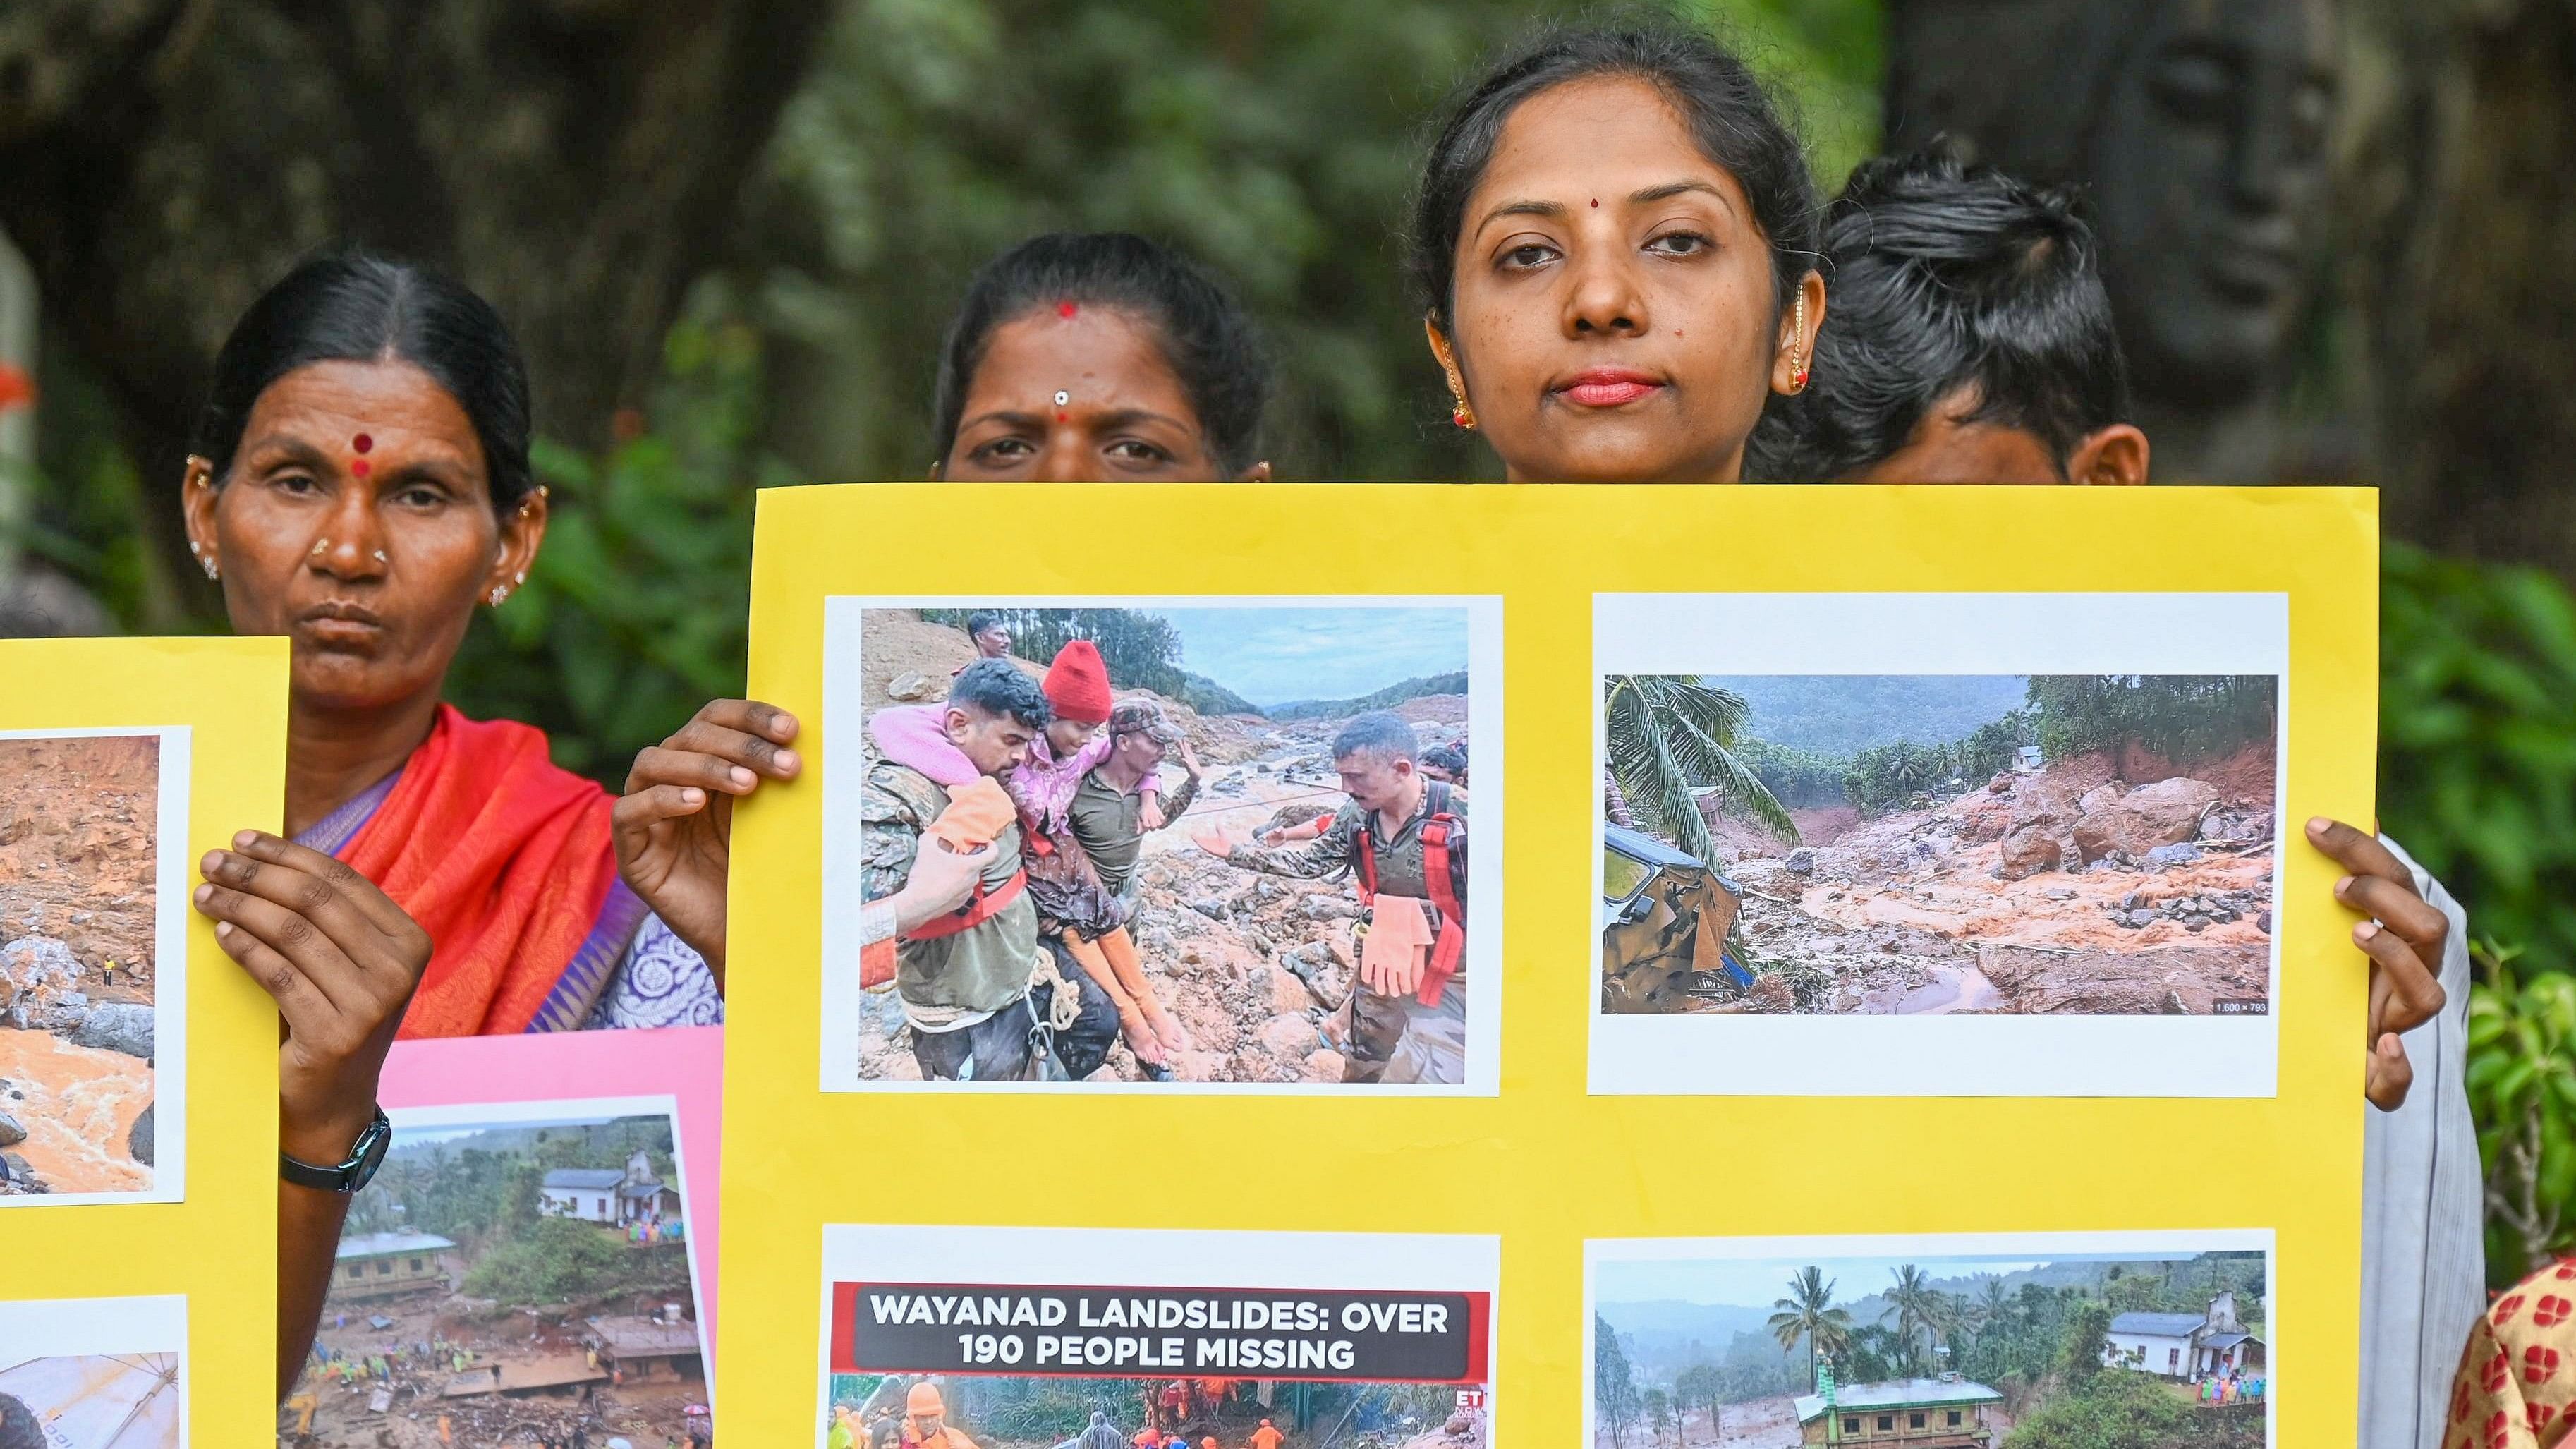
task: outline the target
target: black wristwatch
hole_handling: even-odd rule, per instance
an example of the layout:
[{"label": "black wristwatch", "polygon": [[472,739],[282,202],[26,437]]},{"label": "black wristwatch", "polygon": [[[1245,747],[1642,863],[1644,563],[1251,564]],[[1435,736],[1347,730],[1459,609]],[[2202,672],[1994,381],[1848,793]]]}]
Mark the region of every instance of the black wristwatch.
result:
[{"label": "black wristwatch", "polygon": [[347,1195],[360,1191],[372,1180],[387,1153],[392,1139],[392,1124],[380,1108],[353,1145],[348,1159],[335,1167],[317,1167],[280,1152],[280,1176],[285,1182],[310,1189]]}]

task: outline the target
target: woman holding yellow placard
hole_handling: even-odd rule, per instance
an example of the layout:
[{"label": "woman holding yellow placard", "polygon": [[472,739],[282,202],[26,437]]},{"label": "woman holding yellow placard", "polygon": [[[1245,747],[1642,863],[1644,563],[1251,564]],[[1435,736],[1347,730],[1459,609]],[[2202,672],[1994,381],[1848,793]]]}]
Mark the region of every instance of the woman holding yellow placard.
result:
[{"label": "woman holding yellow placard", "polygon": [[[1133,235],[1053,233],[1023,243],[980,269],[943,345],[937,397],[938,478],[963,481],[1267,481],[1271,465],[1259,458],[1259,428],[1270,390],[1271,372],[1250,320],[1223,290],[1174,252]],[[720,700],[708,704],[683,730],[638,757],[616,812],[616,836],[627,882],[686,942],[722,971],[731,802],[769,780],[796,776],[795,718],[754,700]]]},{"label": "woman holding yellow placard", "polygon": [[[276,998],[282,1015],[279,1383],[290,1383],[320,1310],[348,1197],[380,1161],[386,1138],[375,1085],[393,1039],[567,1029],[638,1014],[674,998],[716,1002],[714,979],[621,882],[609,838],[610,795],[550,763],[544,735],[522,724],[472,721],[440,701],[441,686],[476,608],[502,606],[530,568],[544,535],[547,499],[530,474],[528,390],[517,347],[488,303],[435,273],[355,254],[307,262],[254,303],[223,347],[183,495],[191,547],[241,632],[285,635],[293,642],[285,839],[249,831],[204,860],[196,901],[226,950]],[[973,860],[960,856],[957,870],[915,878],[929,906],[951,907],[972,889]]]}]

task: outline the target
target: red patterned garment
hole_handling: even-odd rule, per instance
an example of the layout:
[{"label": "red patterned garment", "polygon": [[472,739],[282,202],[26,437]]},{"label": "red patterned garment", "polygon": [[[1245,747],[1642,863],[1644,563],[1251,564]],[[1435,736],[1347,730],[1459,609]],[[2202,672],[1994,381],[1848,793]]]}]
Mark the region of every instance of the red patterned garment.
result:
[{"label": "red patterned garment", "polygon": [[2455,1382],[2442,1449],[2552,1449],[2568,1440],[2576,1417],[2576,1258],[2540,1270],[2497,1299],[2472,1331]]}]

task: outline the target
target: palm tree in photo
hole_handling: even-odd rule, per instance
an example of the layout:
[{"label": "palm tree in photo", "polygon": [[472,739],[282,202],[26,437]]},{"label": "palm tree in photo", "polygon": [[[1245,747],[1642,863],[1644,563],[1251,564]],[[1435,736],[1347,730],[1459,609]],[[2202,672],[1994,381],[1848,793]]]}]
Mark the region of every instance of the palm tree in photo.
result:
[{"label": "palm tree in photo", "polygon": [[1716,848],[1693,793],[1697,786],[1713,786],[1729,809],[1763,826],[1785,843],[1796,844],[1798,831],[1786,808],[1734,752],[1751,711],[1742,697],[1689,676],[1613,675],[1605,678],[1605,728],[1610,772],[1631,809],[1643,825],[1704,862],[1717,864]]},{"label": "palm tree in photo", "polygon": [[1802,1269],[1789,1280],[1791,1296],[1774,1301],[1777,1311],[1767,1320],[1767,1327],[1781,1345],[1785,1354],[1793,1350],[1803,1336],[1809,1348],[1808,1383],[1814,1384],[1818,1357],[1833,1358],[1847,1347],[1853,1326],[1848,1310],[1832,1306],[1833,1282],[1822,1279],[1820,1267],[1811,1266]]},{"label": "palm tree in photo", "polygon": [[1894,1283],[1886,1294],[1896,1317],[1896,1332],[1910,1371],[1921,1361],[1916,1358],[1918,1338],[1927,1339],[1938,1332],[1948,1316],[1946,1296],[1932,1286],[1930,1278],[1917,1265],[1905,1264],[1893,1272]]}]

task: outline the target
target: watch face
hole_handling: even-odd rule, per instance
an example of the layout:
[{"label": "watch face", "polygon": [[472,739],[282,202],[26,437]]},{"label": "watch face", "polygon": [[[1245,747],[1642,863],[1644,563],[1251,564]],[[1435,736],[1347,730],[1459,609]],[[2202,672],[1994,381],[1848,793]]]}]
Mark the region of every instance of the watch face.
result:
[{"label": "watch face", "polygon": [[390,1122],[380,1113],[362,1135],[352,1154],[354,1166],[348,1190],[352,1193],[364,1189],[376,1174],[388,1152],[393,1134]]}]

